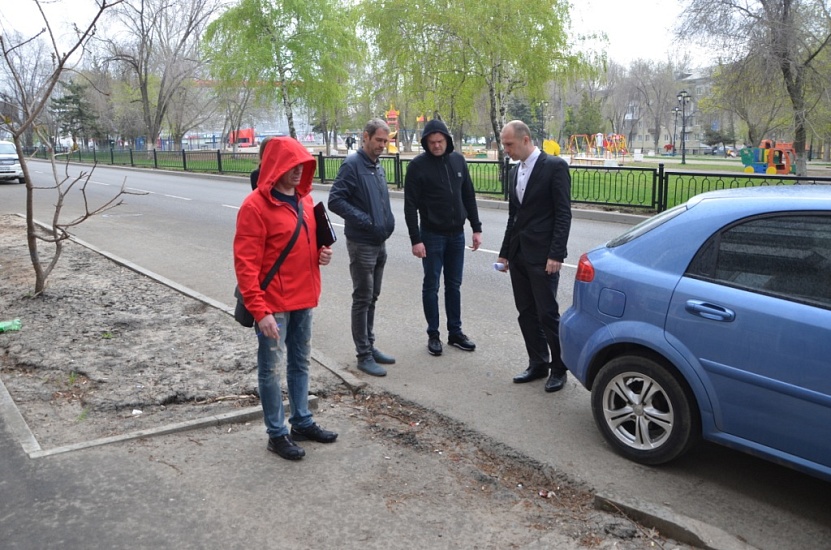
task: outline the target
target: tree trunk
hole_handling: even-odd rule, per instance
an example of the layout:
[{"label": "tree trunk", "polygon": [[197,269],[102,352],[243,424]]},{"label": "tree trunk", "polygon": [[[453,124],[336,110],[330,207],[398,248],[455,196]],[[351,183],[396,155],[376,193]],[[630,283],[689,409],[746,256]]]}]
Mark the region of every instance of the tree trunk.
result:
[{"label": "tree trunk", "polygon": [[497,149],[498,159],[500,166],[504,164],[505,155],[501,140],[501,131],[504,126],[504,110],[498,104],[497,94],[493,82],[489,80],[488,85],[488,92],[490,108],[489,111],[491,121],[491,125],[494,133]]},{"label": "tree trunk", "polygon": [[[297,139],[296,129],[295,129],[292,105],[285,84],[285,78],[284,78],[280,85],[280,89],[281,97],[289,128],[289,133],[292,138]],[[281,70],[281,76],[285,77],[285,75]]]}]

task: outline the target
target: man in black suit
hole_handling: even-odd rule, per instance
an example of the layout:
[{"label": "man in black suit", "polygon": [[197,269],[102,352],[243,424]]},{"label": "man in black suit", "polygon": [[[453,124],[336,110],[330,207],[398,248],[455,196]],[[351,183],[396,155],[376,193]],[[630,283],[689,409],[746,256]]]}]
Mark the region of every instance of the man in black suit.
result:
[{"label": "man in black suit", "polygon": [[542,152],[532,143],[528,125],[517,119],[506,124],[501,133],[501,139],[505,152],[517,163],[509,174],[509,217],[498,261],[503,264],[502,271],[509,271],[516,306],[519,313],[518,320],[529,358],[528,369],[513,378],[514,383],[524,383],[547,377],[545,392],[556,392],[564,387],[567,371],[560,357],[559,332],[559,310],[556,298],[561,265],[567,254],[567,243],[571,222],[569,165],[562,159]]}]

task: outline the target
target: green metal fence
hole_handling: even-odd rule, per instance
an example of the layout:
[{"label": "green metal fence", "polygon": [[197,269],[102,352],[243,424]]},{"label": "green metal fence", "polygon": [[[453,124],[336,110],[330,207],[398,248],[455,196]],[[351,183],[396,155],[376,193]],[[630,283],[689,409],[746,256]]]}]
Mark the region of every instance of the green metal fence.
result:
[{"label": "green metal fence", "polygon": [[[572,202],[577,203],[640,209],[652,212],[658,212],[684,202],[696,194],[717,189],[773,185],[831,184],[831,178],[785,176],[762,174],[668,171],[662,162],[655,168],[627,167],[571,166]],[[258,152],[176,151],[112,149],[108,150],[75,151],[61,154],[55,158],[87,163],[130,166],[182,171],[229,174],[249,174],[258,164]],[[497,161],[470,159],[468,165],[476,194],[507,198],[507,179],[510,163],[501,164]],[[384,155],[378,160],[384,168],[389,183],[399,189],[403,189],[407,168],[412,160],[398,155]],[[324,184],[334,181],[346,156],[327,156],[320,153],[316,155],[317,163],[316,179]],[[36,158],[48,159],[48,152],[41,150],[28,152]]]}]

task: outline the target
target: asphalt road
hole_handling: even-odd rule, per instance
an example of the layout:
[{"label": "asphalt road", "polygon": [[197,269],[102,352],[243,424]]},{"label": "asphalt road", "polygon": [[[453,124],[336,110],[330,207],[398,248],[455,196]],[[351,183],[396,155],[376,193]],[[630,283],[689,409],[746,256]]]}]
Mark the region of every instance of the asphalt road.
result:
[{"label": "asphalt road", "polygon": [[[368,382],[438,411],[585,482],[597,490],[668,507],[675,512],[714,525],[759,548],[786,549],[830,547],[831,535],[831,499],[827,483],[768,462],[710,444],[702,444],[681,460],[660,468],[643,467],[618,457],[605,444],[592,422],[588,392],[571,379],[565,390],[556,394],[544,394],[541,381],[528,385],[512,385],[511,377],[525,368],[525,355],[517,325],[508,276],[492,270],[504,229],[506,210],[482,207],[484,249],[467,255],[463,288],[463,330],[478,344],[474,354],[448,348],[439,359],[427,354],[425,326],[420,305],[421,267],[411,253],[403,216],[403,199],[396,197],[392,200],[398,226],[387,246],[389,257],[376,319],[377,346],[399,358],[387,377]],[[93,206],[110,198],[124,181],[129,189],[149,194],[125,197],[125,205],[80,224],[75,233],[79,238],[220,301],[231,304],[234,282],[231,249],[237,207],[250,189],[247,179],[176,174],[98,167],[86,191]],[[349,330],[350,282],[345,244],[336,242],[334,262],[323,270],[324,292],[315,315],[314,347],[343,365],[354,365],[354,351]],[[563,310],[570,305],[574,265],[582,252],[626,230],[627,224],[589,220],[577,215],[572,226],[569,252],[559,288]],[[25,212],[25,187],[4,182],[0,186],[0,213]],[[52,219],[54,191],[37,191],[35,217],[40,220]],[[64,220],[80,214],[80,193],[73,193],[64,206]],[[47,164],[32,161],[31,166],[37,185],[48,184]],[[314,191],[315,200],[326,200],[326,188]],[[341,219],[332,217],[342,237]],[[72,166],[71,173],[90,168]]]}]

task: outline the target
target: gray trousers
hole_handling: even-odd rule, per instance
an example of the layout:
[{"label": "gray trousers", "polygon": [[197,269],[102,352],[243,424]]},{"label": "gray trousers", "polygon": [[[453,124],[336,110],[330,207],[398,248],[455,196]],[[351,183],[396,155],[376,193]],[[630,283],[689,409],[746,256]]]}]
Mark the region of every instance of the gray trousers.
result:
[{"label": "gray trousers", "polygon": [[380,294],[383,274],[387,256],[385,244],[375,245],[359,243],[347,240],[347,248],[350,260],[350,271],[353,284],[351,319],[351,329],[358,359],[363,359],[371,356],[375,341],[374,324],[375,304]]}]

